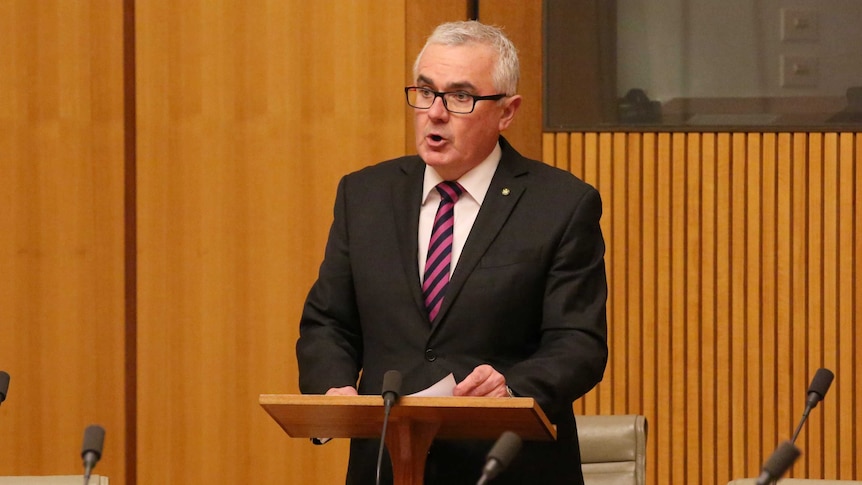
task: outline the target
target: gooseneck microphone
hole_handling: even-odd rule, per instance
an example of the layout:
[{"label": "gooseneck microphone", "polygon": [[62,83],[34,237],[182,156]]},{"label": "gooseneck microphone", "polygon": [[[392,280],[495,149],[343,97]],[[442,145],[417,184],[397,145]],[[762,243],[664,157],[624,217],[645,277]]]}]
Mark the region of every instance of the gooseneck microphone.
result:
[{"label": "gooseneck microphone", "polygon": [[790,441],[783,441],[776,449],[767,461],[763,464],[761,476],[756,480],[756,485],[766,485],[779,479],[789,468],[801,454],[800,450]]},{"label": "gooseneck microphone", "polygon": [[816,372],[808,388],[805,408],[801,419],[796,428],[791,440],[780,443],[772,455],[763,465],[763,471],[757,481],[756,485],[764,485],[775,482],[784,474],[800,455],[800,451],[794,444],[810,412],[825,396],[834,378],[834,374],[826,368],[820,368]]},{"label": "gooseneck microphone", "polygon": [[790,441],[794,444],[803,426],[807,419],[810,412],[825,396],[834,378],[833,372],[825,368],[819,368],[816,372],[808,388],[806,405],[801,419]]},{"label": "gooseneck microphone", "polygon": [[513,458],[517,455],[521,448],[522,444],[521,438],[515,433],[511,431],[505,431],[496,442],[487,455],[486,463],[481,476],[476,485],[483,485],[497,476],[508,467]]},{"label": "gooseneck microphone", "polygon": [[4,371],[0,371],[0,405],[6,398],[10,380],[10,375]]},{"label": "gooseneck microphone", "polygon": [[101,458],[105,434],[105,430],[101,426],[95,425],[86,427],[84,435],[81,455],[83,460],[84,472],[84,485],[88,485],[91,473],[96,464]]},{"label": "gooseneck microphone", "polygon": [[387,428],[390,412],[392,407],[399,398],[402,380],[401,374],[396,370],[391,370],[384,373],[382,388],[382,395],[384,402],[384,417],[380,442],[376,467],[376,484],[380,485],[381,468]]}]

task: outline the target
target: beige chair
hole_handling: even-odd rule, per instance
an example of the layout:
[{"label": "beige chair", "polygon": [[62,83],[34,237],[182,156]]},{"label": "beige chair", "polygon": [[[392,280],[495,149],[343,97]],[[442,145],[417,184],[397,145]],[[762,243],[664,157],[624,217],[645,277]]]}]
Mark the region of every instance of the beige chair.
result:
[{"label": "beige chair", "polygon": [[[45,476],[0,476],[0,485],[83,485],[83,474],[79,475],[67,475]],[[89,485],[109,485],[109,481],[108,477],[97,475],[90,475]]]},{"label": "beige chair", "polygon": [[[777,481],[777,485],[847,485],[858,484],[862,485],[862,481],[850,480],[818,479],[785,478]],[[754,478],[746,478],[733,480],[727,485],[755,485],[757,480]]]},{"label": "beige chair", "polygon": [[646,455],[647,423],[644,415],[600,415],[598,416],[576,416],[578,434],[585,485],[645,485]]}]

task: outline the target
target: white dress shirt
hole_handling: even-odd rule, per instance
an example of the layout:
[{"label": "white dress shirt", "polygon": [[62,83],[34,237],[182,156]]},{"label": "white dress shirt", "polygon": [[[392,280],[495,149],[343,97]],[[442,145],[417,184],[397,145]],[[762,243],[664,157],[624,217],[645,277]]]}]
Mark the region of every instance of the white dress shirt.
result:
[{"label": "white dress shirt", "polygon": [[[450,276],[454,271],[465,243],[477,216],[501,157],[501,150],[499,142],[487,158],[456,181],[465,189],[454,206],[454,228],[452,254],[452,261],[450,267]],[[441,198],[435,187],[443,180],[433,167],[426,165],[425,170],[423,188],[424,197],[420,211],[418,235],[418,259],[420,284],[424,278],[424,271],[433,224]]]}]

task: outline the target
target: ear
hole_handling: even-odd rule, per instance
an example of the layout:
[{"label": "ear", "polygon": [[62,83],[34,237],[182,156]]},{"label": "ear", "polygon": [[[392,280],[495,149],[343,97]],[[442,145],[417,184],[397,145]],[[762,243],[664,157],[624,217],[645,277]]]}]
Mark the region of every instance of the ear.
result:
[{"label": "ear", "polygon": [[515,95],[505,99],[499,124],[499,131],[502,132],[511,124],[523,98],[519,95]]}]

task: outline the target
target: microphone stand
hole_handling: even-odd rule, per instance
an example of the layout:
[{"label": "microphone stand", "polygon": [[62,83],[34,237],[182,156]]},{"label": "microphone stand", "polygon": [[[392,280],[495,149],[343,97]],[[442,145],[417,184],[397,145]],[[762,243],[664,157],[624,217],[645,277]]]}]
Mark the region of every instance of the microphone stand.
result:
[{"label": "microphone stand", "polygon": [[[806,405],[801,418],[790,440],[788,449],[792,448],[797,450],[794,445],[796,440],[800,433],[802,428],[807,421],[810,412],[819,402],[823,400],[834,378],[834,373],[828,369],[824,368],[820,368],[816,372],[808,388]],[[775,485],[780,477],[780,475],[773,478],[768,482],[772,485]],[[787,455],[793,459],[787,465],[788,469],[798,454],[795,456]]]},{"label": "microphone stand", "polygon": [[376,485],[380,484],[383,454],[385,445],[385,440],[391,408],[399,398],[402,380],[401,374],[396,370],[390,370],[385,373],[383,379],[382,393],[381,393],[384,403],[384,416],[376,466]]},{"label": "microphone stand", "polygon": [[381,471],[382,461],[388,424],[392,403],[391,401],[387,401],[385,404],[384,418],[382,427],[381,440],[379,446],[376,470],[376,484],[379,485],[381,477]]}]

